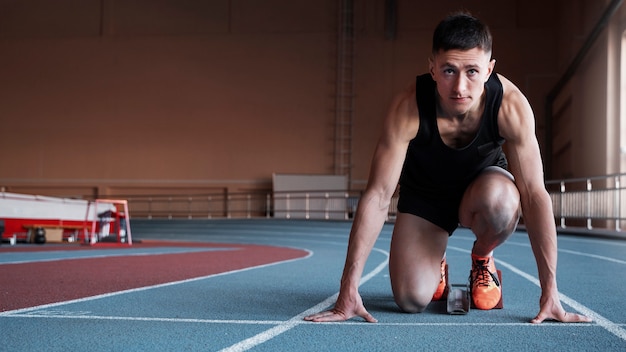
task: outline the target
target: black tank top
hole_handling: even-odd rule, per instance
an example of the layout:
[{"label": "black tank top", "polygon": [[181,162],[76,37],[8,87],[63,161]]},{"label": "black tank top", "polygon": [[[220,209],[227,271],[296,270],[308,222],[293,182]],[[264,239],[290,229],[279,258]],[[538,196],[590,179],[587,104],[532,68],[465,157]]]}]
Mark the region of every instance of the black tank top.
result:
[{"label": "black tank top", "polygon": [[460,199],[469,183],[486,167],[495,165],[507,169],[507,162],[501,147],[505,140],[498,133],[497,118],[502,99],[503,92],[502,85],[498,78],[494,72],[485,84],[486,97],[484,110],[477,133],[472,142],[466,146],[458,149],[447,146],[440,137],[436,119],[436,85],[429,73],[417,77],[416,86],[416,96],[420,122],[418,133],[414,139],[410,141],[400,180],[400,192],[405,194],[439,199],[451,197]]}]

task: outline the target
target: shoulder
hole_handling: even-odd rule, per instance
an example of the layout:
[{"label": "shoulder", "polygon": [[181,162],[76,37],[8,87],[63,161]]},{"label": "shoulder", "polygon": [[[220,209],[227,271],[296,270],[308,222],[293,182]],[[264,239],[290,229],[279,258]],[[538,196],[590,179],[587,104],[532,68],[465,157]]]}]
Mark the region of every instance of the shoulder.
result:
[{"label": "shoulder", "polygon": [[395,138],[403,140],[409,140],[415,137],[416,134],[419,127],[419,116],[416,98],[416,88],[415,83],[413,83],[394,96],[388,111],[385,123],[385,130]]},{"label": "shoulder", "polygon": [[503,88],[503,93],[506,98],[507,94],[509,98],[514,98],[518,96],[519,95],[524,95],[521,91],[514,83],[504,76],[502,74],[494,73],[497,77],[501,83]]},{"label": "shoulder", "polygon": [[500,134],[506,141],[522,137],[529,132],[534,133],[534,115],[530,104],[525,96],[517,86],[504,76],[497,74],[503,88],[503,96],[501,106],[498,115],[498,123]]},{"label": "shoulder", "polygon": [[395,95],[390,106],[390,110],[389,112],[395,115],[404,115],[404,116],[416,114],[417,112],[416,91],[416,87],[415,83],[407,86],[401,91]]}]

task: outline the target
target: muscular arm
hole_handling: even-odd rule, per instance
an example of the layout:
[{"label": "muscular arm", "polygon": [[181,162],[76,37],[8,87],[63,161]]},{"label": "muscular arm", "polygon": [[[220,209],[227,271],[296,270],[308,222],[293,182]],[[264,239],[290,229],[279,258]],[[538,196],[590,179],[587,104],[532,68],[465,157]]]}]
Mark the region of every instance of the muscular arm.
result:
[{"label": "muscular arm", "polygon": [[551,200],[545,188],[542,162],[538,143],[536,138],[533,112],[528,102],[521,92],[509,81],[505,77],[500,76],[504,89],[504,96],[502,106],[498,118],[500,133],[506,140],[506,152],[510,170],[513,175],[520,194],[523,216],[537,265],[542,292],[540,303],[540,314],[531,322],[540,323],[546,319],[553,319],[563,321],[590,321],[586,317],[565,312],[561,306],[559,299],[556,277],[557,257],[557,239]]},{"label": "muscular arm", "polygon": [[374,153],[367,187],[359,203],[351,231],[343,274],[341,281],[340,292],[336,305],[331,311],[315,314],[304,319],[312,321],[335,321],[346,320],[358,315],[371,322],[377,321],[365,310],[358,292],[358,288],[365,264],[386,219],[391,198],[396,188],[401,172],[408,144],[417,133],[419,122],[415,100],[414,88],[410,88],[397,97],[392,104],[384,124],[383,131]]},{"label": "muscular arm", "polygon": [[501,135],[506,139],[506,148],[510,171],[514,175],[516,184],[520,194],[523,215],[531,243],[537,262],[542,290],[549,290],[556,289],[556,270],[557,256],[556,229],[554,223],[551,201],[544,185],[543,167],[538,144],[535,134],[533,113],[528,103],[520,91],[509,82],[501,78],[505,89],[505,96],[498,120]]}]

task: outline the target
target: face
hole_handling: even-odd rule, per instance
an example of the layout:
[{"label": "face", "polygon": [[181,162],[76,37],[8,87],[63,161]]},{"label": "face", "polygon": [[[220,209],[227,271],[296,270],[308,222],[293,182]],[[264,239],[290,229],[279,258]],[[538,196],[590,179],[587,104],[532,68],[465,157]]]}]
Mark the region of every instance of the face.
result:
[{"label": "face", "polygon": [[440,51],[430,59],[430,72],[437,85],[440,113],[449,116],[459,116],[480,109],[480,104],[484,89],[484,84],[488,79],[495,65],[495,60],[490,60],[490,54],[478,48],[467,50],[456,50]]}]

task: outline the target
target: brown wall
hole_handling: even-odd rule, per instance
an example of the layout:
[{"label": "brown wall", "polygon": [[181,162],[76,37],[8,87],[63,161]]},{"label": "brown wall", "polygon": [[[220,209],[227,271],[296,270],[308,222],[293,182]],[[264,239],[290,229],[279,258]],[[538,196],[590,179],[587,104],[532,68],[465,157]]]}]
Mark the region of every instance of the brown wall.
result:
[{"label": "brown wall", "polygon": [[[621,52],[622,36],[625,30],[626,8],[622,5],[618,11],[612,16],[607,26],[600,34],[580,64],[574,76],[559,95],[554,105],[555,114],[553,128],[554,132],[551,140],[553,149],[552,179],[586,177],[607,175],[626,171],[626,164],[621,165],[620,144],[620,125],[626,122],[619,111],[623,108],[620,101],[621,85],[620,78],[623,74]],[[580,0],[573,1],[562,7],[563,13],[559,22],[559,71],[564,72],[598,23],[612,1]]]},{"label": "brown wall", "polygon": [[[227,191],[271,188],[271,173],[329,174],[333,172],[335,80],[338,8],[334,0],[213,0],[124,0],[25,0],[0,2],[0,127],[0,186],[8,191],[71,196]],[[426,70],[432,29],[446,13],[465,7],[492,27],[497,71],[515,81],[528,96],[536,111],[538,132],[543,142],[543,104],[547,91],[553,86],[574,46],[559,37],[559,31],[572,26],[562,15],[561,1],[531,0],[438,1],[425,6],[419,1],[398,0],[397,32],[394,39],[385,38],[385,1],[355,0],[355,89],[352,154],[354,188],[363,188],[368,174],[370,160],[391,95]],[[579,17],[586,8],[575,7]]]}]

